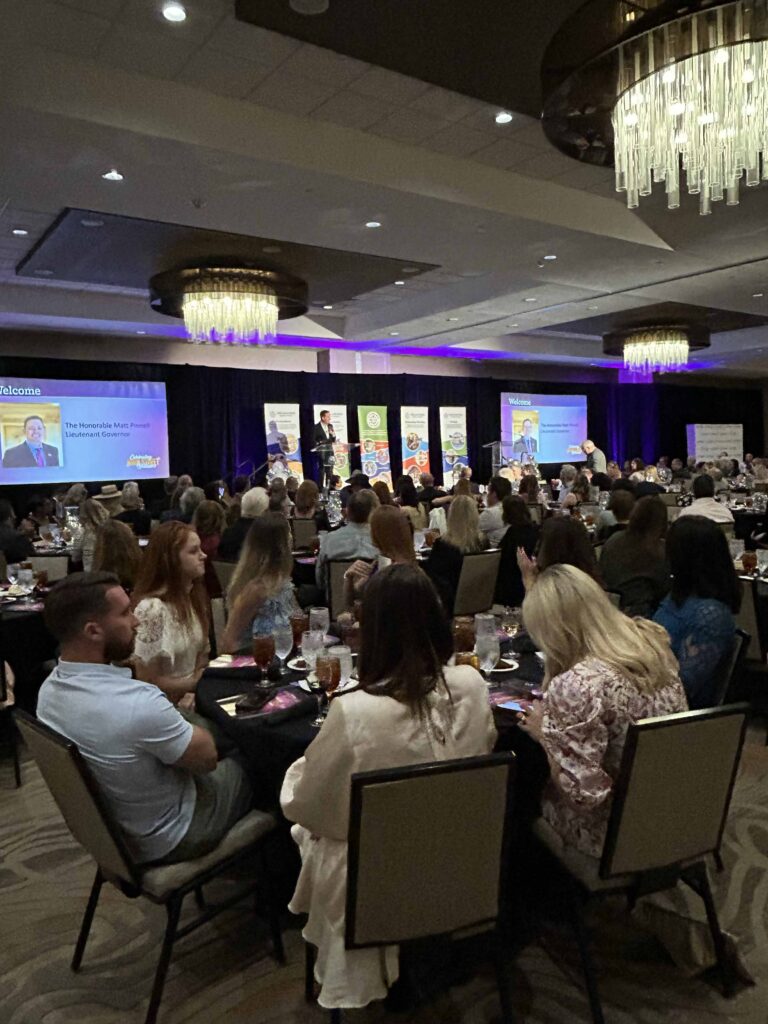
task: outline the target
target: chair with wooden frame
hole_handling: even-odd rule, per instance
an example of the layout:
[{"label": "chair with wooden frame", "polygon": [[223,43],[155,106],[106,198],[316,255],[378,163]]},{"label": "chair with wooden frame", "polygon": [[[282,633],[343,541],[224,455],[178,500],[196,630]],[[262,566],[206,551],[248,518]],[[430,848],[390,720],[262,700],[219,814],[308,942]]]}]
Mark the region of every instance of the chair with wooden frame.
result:
[{"label": "chair with wooden frame", "polygon": [[454,601],[453,616],[470,615],[487,611],[492,607],[502,552],[498,549],[464,555]]}]

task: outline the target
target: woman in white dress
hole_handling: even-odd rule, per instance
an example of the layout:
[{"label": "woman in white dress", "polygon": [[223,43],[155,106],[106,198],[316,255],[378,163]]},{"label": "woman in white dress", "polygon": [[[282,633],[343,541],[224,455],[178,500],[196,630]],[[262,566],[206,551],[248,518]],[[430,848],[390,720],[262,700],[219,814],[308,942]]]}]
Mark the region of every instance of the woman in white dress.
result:
[{"label": "woman in white dress", "polygon": [[[133,594],[135,613],[139,621],[135,647],[134,660],[137,677],[155,683],[175,704],[194,690],[208,660],[209,646],[208,633],[209,613],[204,578],[205,555],[201,549],[199,536],[190,525],[177,521],[165,522],[153,532],[144,554]],[[192,706],[192,696],[185,699],[185,706]]]},{"label": "woman in white dress", "polygon": [[358,1008],[383,997],[398,975],[398,947],[350,950],[344,948],[348,824],[351,775],[358,772],[485,754],[492,750],[496,736],[485,682],[471,666],[446,667],[452,653],[451,631],[431,581],[412,565],[394,565],[374,575],[364,590],[357,687],[334,697],[326,723],[303,757],[290,767],[282,787],[281,804],[301,853],[302,867],[290,910],[310,915],[302,935],[319,950],[314,975],[322,987],[318,1003],[325,1008]]}]

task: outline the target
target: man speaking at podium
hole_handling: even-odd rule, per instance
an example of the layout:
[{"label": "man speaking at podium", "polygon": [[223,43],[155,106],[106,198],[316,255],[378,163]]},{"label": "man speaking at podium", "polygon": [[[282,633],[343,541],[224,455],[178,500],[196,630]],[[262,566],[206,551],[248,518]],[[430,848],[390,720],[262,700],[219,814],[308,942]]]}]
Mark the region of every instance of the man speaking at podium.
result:
[{"label": "man speaking at podium", "polygon": [[334,456],[333,445],[336,441],[336,436],[333,426],[330,421],[331,415],[328,410],[321,410],[319,422],[314,426],[313,448],[317,451],[320,467],[320,486],[325,487],[329,486],[334,464]]}]

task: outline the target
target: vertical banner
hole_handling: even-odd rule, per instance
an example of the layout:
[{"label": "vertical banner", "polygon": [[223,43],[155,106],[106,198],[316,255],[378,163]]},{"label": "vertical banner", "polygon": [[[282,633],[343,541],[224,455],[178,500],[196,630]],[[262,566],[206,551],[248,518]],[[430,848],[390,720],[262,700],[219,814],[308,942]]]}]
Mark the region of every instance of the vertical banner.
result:
[{"label": "vertical banner", "polygon": [[439,407],[442,461],[443,475],[445,483],[453,479],[454,472],[468,465],[468,443],[466,423],[466,407]]},{"label": "vertical banner", "polygon": [[391,491],[392,480],[389,443],[387,429],[387,406],[358,406],[358,422],[361,447],[362,471],[367,474],[371,482],[379,480],[385,482]]},{"label": "vertical banner", "polygon": [[417,485],[421,473],[430,471],[429,458],[428,407],[401,407],[402,472],[412,477]]},{"label": "vertical banner", "polygon": [[336,440],[334,447],[335,463],[333,472],[338,475],[344,480],[350,475],[350,465],[348,448],[347,405],[317,404],[313,407],[313,419],[315,424],[319,422],[321,411],[328,410],[331,415],[330,422],[334,429]]},{"label": "vertical banner", "polygon": [[303,481],[303,474],[300,435],[300,412],[298,404],[286,404],[272,403],[264,406],[267,453],[269,469],[282,475],[292,475]]}]

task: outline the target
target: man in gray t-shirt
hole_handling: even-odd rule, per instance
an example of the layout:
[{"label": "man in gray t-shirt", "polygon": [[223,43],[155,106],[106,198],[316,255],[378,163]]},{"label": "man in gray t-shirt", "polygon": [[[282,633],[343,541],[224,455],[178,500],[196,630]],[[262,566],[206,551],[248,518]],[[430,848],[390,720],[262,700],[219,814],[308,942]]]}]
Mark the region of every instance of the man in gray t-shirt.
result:
[{"label": "man in gray t-shirt", "polygon": [[59,663],[40,689],[37,718],[74,742],[90,766],[114,817],[123,830],[128,845],[138,862],[160,861],[174,862],[200,856],[214,848],[233,824],[249,810],[253,794],[241,767],[230,759],[217,763],[216,747],[209,731],[189,723],[155,685],[133,678],[131,669],[112,664],[127,660],[133,651],[137,622],[128,597],[115,576],[108,573],[76,573],[57,583],[46,600],[45,622],[62,647]]}]

